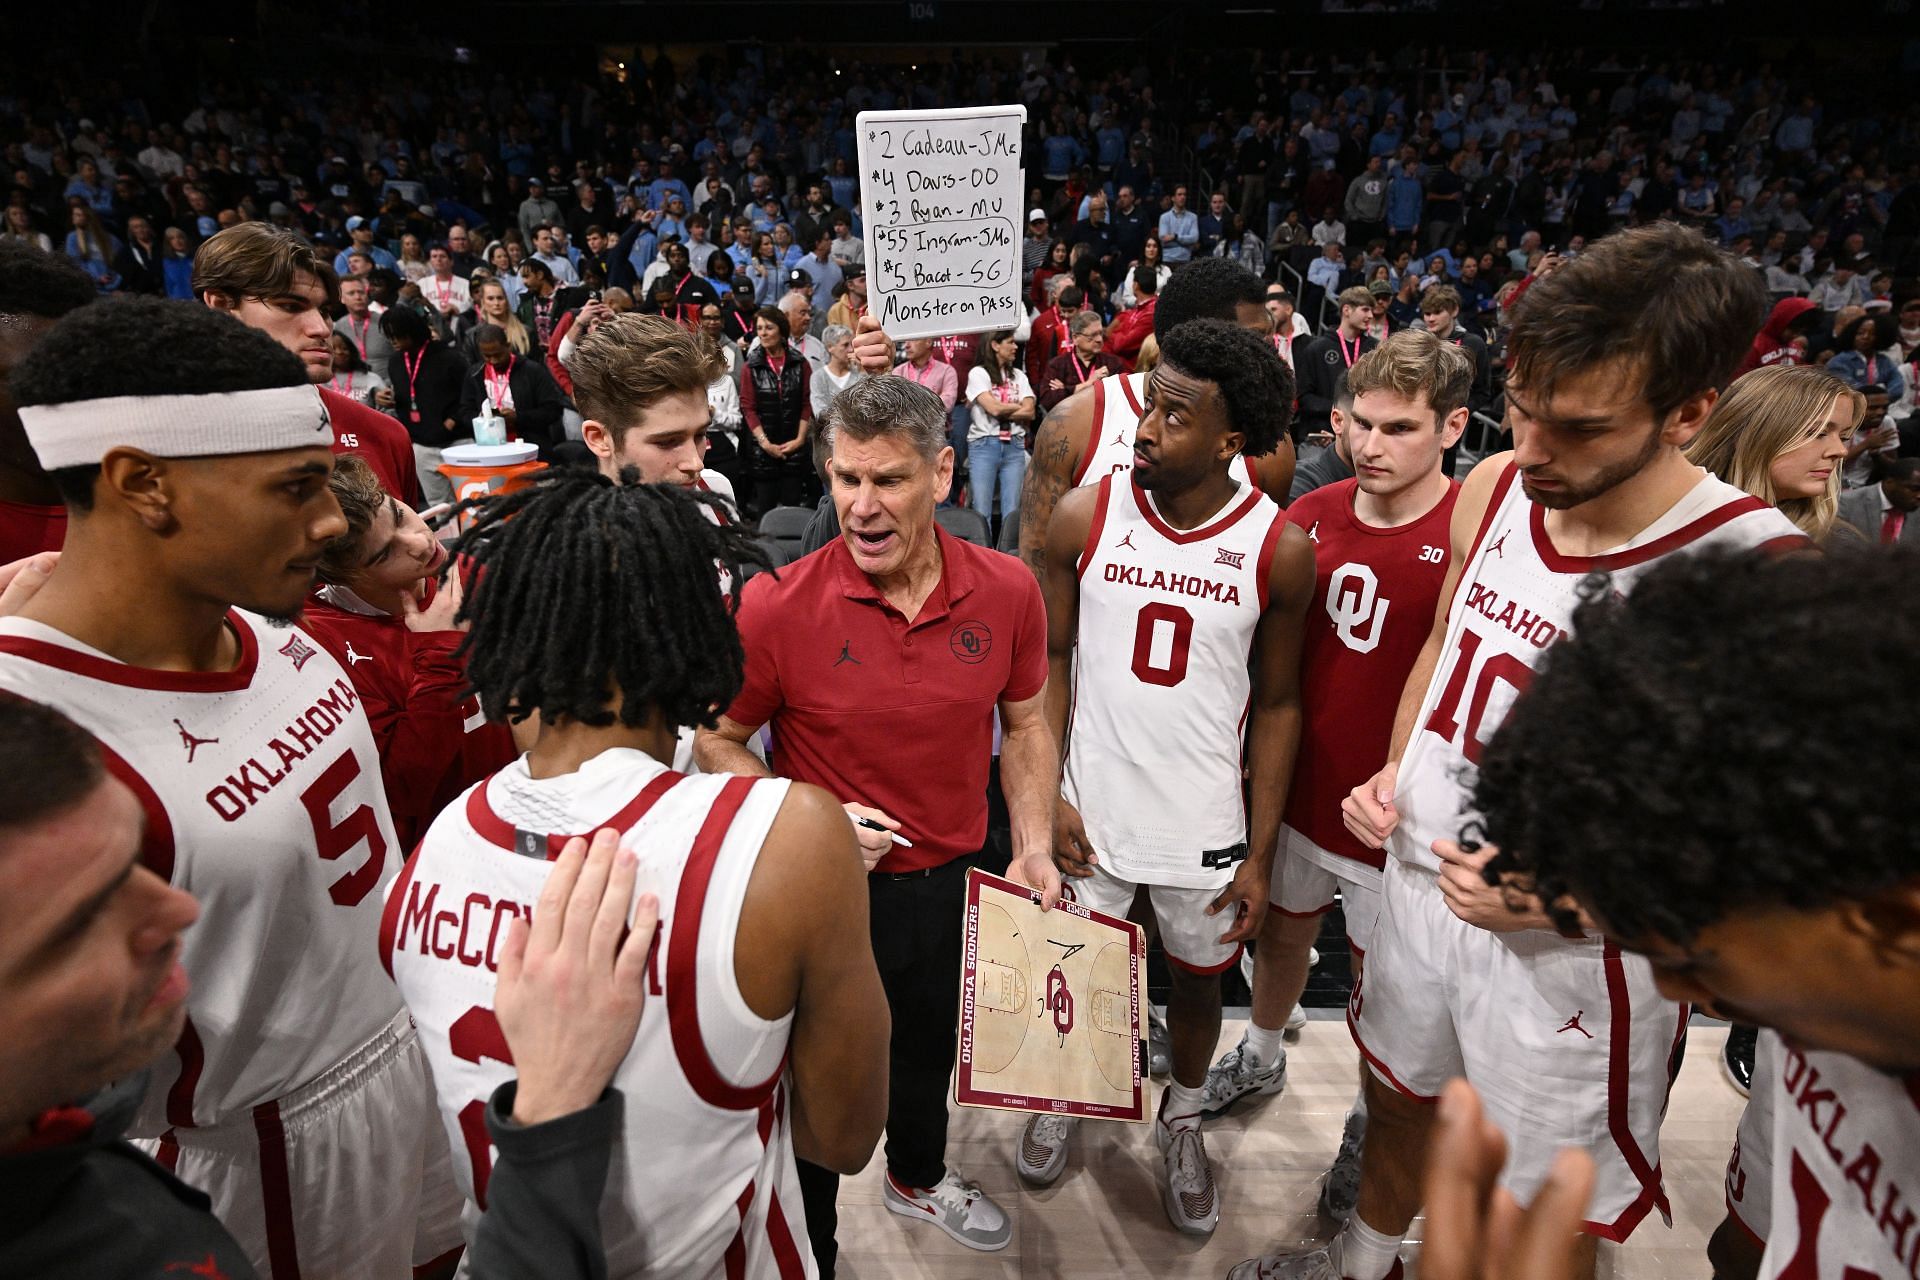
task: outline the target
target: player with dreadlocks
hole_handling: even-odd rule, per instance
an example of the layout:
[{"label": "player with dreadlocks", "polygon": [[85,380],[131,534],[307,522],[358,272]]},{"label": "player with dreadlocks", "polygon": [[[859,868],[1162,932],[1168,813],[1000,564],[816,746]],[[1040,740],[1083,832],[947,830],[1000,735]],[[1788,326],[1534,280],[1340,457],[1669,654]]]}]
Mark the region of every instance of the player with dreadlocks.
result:
[{"label": "player with dreadlocks", "polygon": [[[712,723],[741,687],[745,657],[733,621],[734,591],[715,590],[716,562],[737,582],[762,557],[741,529],[711,521],[702,492],[563,468],[531,488],[490,499],[456,549],[475,563],[461,618],[472,623],[465,650],[471,681],[491,716],[540,721],[528,754],[470,789],[435,821],[388,897],[380,948],[427,1044],[443,1119],[457,1151],[470,1224],[486,1203],[490,1141],[479,1123],[487,1098],[513,1071],[501,1058],[494,1007],[497,957],[510,917],[544,911],[550,860],[569,837],[611,827],[638,871],[635,893],[657,895],[663,920],[650,965],[649,997],[665,1006],[644,1019],[613,1081],[626,1097],[619,1201],[601,1207],[611,1275],[712,1275],[737,1262],[746,1276],[810,1274],[795,1155],[849,1174],[865,1166],[884,1123],[890,1022],[869,940],[865,878],[844,810],[821,789],[785,780],[683,775],[668,768],[679,726]],[[658,1159],[661,1151],[701,1151],[697,1165]]]}]

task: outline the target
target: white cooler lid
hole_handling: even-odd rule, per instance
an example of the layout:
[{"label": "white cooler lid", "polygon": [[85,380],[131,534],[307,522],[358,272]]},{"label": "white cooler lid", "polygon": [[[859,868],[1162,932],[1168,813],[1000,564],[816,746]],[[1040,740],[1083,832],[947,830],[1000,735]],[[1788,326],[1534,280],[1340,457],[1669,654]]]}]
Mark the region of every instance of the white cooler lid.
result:
[{"label": "white cooler lid", "polygon": [[484,445],[469,443],[448,447],[443,452],[443,461],[458,466],[509,466],[535,460],[539,446],[530,442],[515,442],[499,445]]}]

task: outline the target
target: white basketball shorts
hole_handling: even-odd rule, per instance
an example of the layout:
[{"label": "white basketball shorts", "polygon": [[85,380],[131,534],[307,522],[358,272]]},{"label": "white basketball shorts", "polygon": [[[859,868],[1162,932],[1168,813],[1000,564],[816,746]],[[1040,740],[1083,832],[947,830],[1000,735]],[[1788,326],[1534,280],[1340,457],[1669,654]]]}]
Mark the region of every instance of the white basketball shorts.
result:
[{"label": "white basketball shorts", "polygon": [[1530,1202],[1560,1148],[1574,1146],[1591,1152],[1598,1170],[1586,1231],[1608,1240],[1624,1240],[1652,1208],[1672,1222],[1660,1175],[1658,1137],[1687,1011],[1657,994],[1649,964],[1600,939],[1569,940],[1545,929],[1495,933],[1464,924],[1448,908],[1432,873],[1389,857],[1373,948],[1349,1004],[1349,1023],[1365,1060],[1380,1081],[1414,1100],[1433,1101],[1450,1079],[1463,1075],[1480,1093],[1488,1115],[1502,1130],[1510,1150],[1502,1180],[1523,1206]]},{"label": "white basketball shorts", "polygon": [[408,1015],[403,1011],[386,1029],[310,1084],[215,1127],[168,1130],[160,1139],[139,1144],[175,1174],[211,1197],[213,1211],[246,1251],[261,1275],[275,1280],[327,1277],[403,1277],[462,1248],[460,1197],[445,1134],[435,1108],[430,1072]]},{"label": "white basketball shorts", "polygon": [[1749,1097],[1738,1127],[1736,1141],[1727,1167],[1725,1196],[1729,1217],[1761,1247],[1769,1237],[1771,1224],[1775,1086],[1781,1072],[1780,1047],[1777,1032],[1762,1028],[1758,1034]]},{"label": "white basketball shorts", "polygon": [[[1160,885],[1146,885],[1159,929],[1162,946],[1168,960],[1193,973],[1204,975],[1221,973],[1238,961],[1241,950],[1240,943],[1222,945],[1216,940],[1234,924],[1231,912],[1209,915],[1205,913],[1226,886],[1212,888],[1183,888]],[[1064,880],[1075,901],[1090,908],[1123,919],[1128,915],[1139,885],[1112,875],[1097,861],[1091,876]]]},{"label": "white basketball shorts", "polygon": [[1322,915],[1332,908],[1337,893],[1343,909],[1347,937],[1354,952],[1363,957],[1369,951],[1379,911],[1382,871],[1322,848],[1291,827],[1282,826],[1270,896],[1271,909],[1283,915],[1299,917]]}]

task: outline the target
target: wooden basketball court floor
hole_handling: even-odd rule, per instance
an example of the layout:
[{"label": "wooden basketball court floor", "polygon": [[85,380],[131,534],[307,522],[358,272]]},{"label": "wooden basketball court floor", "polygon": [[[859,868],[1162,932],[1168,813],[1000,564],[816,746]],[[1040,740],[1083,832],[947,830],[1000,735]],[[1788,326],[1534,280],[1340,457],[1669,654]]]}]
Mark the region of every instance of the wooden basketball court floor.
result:
[{"label": "wooden basketball court floor", "polygon": [[[880,1154],[861,1174],[843,1181],[840,1196],[839,1275],[857,1280],[1034,1277],[1150,1277],[1154,1280],[1220,1279],[1234,1263],[1287,1242],[1323,1240],[1331,1228],[1317,1214],[1319,1178],[1335,1152],[1356,1082],[1355,1049],[1337,1010],[1313,1010],[1315,1015],[1289,1049],[1288,1085],[1279,1097],[1247,1101],[1206,1128],[1206,1140],[1223,1204],[1219,1226],[1210,1239],[1182,1236],[1169,1225],[1160,1201],[1161,1160],[1147,1126],[1088,1122],[1080,1125],[1066,1172],[1052,1187],[1038,1191],[1020,1182],[1012,1154],[1024,1116],[954,1107],[948,1158],[1007,1210],[1016,1228],[1009,1248],[997,1254],[973,1253],[932,1228],[915,1225],[884,1208]],[[1600,1276],[1626,1280],[1706,1277],[1705,1241],[1722,1216],[1724,1170],[1743,1103],[1719,1070],[1725,1026],[1695,1024],[1662,1133],[1662,1163],[1675,1223],[1670,1231],[1652,1214],[1625,1246],[1602,1246]],[[1230,1012],[1220,1040],[1222,1050],[1236,1043],[1244,1027]]]}]

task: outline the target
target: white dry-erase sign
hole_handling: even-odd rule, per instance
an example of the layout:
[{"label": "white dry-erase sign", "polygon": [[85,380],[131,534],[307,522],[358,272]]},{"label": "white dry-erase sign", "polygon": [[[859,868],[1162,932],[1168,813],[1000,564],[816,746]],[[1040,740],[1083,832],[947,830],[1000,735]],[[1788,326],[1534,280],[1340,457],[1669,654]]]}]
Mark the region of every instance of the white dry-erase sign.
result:
[{"label": "white dry-erase sign", "polygon": [[870,311],[893,338],[979,333],[1018,326],[1024,315],[1020,300],[1020,248],[1024,192],[1020,142],[1027,111],[1022,105],[918,111],[861,112],[856,120]]}]

